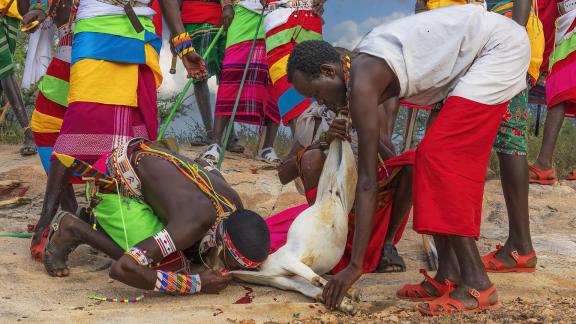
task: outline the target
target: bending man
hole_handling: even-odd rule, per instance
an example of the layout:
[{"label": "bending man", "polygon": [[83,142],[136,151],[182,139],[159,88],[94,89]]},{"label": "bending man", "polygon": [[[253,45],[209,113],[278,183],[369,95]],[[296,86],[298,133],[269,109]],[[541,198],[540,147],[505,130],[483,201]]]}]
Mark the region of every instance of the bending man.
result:
[{"label": "bending man", "polygon": [[414,170],[413,190],[414,194],[414,228],[418,233],[433,234],[446,243],[439,247],[440,267],[452,266],[460,269],[455,288],[451,283],[445,290],[451,292],[418,307],[423,314],[437,314],[499,308],[498,298],[482,264],[475,240],[479,237],[484,179],[490,152],[501,119],[509,100],[526,87],[526,78],[530,57],[530,43],[521,26],[509,19],[474,5],[448,7],[405,18],[377,27],[364,38],[357,47],[359,54],[352,62],[347,58],[341,59],[333,47],[324,42],[315,41],[305,42],[295,47],[288,62],[288,78],[299,92],[320,102],[341,107],[348,104],[359,136],[359,177],[356,196],[356,227],[351,263],[332,279],[323,291],[327,305],[332,308],[338,305],[347,289],[359,278],[375,212],[375,201],[377,190],[377,157],[379,125],[377,106],[393,96],[420,105],[431,104],[447,98],[442,112],[417,149]]},{"label": "bending man", "polygon": [[207,261],[203,264],[213,269],[250,269],[256,267],[268,257],[270,244],[268,230],[262,218],[255,213],[244,209],[238,195],[217,171],[210,168],[206,163],[204,168],[197,163],[170,151],[161,144],[140,139],[134,139],[109,154],[105,155],[92,167],[69,156],[57,155],[61,162],[78,172],[94,179],[90,186],[90,208],[94,225],[90,225],[67,212],[60,212],[52,223],[43,257],[44,266],[50,275],[60,277],[70,275],[66,263],[69,252],[78,244],[88,244],[118,261],[111,268],[110,277],[134,287],[165,292],[190,294],[200,291],[215,292],[223,288],[231,278],[223,272],[207,270],[197,275],[189,275],[185,266],[183,274],[150,267],[162,262],[171,257],[183,258],[181,250]]}]

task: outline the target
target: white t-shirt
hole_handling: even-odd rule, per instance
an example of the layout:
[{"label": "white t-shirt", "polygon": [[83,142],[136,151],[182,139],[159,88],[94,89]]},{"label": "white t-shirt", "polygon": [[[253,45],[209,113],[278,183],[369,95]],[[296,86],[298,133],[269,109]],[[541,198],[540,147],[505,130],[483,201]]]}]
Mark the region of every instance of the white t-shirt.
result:
[{"label": "white t-shirt", "polygon": [[530,60],[530,44],[525,29],[512,20],[499,14],[488,12],[481,6],[473,5],[458,5],[438,9],[394,21],[377,27],[365,36],[356,48],[359,52],[368,54],[384,59],[397,76],[400,84],[400,98],[415,104],[424,105],[436,103],[450,96],[460,96],[480,103],[492,105],[508,101],[526,87],[526,75]]}]

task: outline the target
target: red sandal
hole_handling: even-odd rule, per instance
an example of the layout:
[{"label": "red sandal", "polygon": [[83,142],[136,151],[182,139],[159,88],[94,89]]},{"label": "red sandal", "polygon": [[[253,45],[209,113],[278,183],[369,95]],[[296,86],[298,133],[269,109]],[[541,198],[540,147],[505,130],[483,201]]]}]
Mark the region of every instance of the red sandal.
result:
[{"label": "red sandal", "polygon": [[[490,304],[489,297],[496,292],[496,287],[494,285],[483,291],[479,291],[473,288],[468,288],[468,293],[476,299],[478,305],[473,308],[466,308],[466,306],[459,301],[451,297],[450,293],[446,293],[442,296],[437,298],[432,301],[421,304],[417,306],[418,311],[423,315],[434,316],[455,314],[456,313],[475,313],[487,310],[497,310],[502,306],[498,301],[494,304]],[[451,283],[447,282],[447,286],[451,287]]]},{"label": "red sandal", "polygon": [[514,250],[509,254],[516,262],[515,266],[511,267],[506,267],[502,262],[498,260],[495,256],[499,251],[503,249],[503,245],[497,243],[496,247],[496,251],[491,252],[486,255],[482,256],[482,262],[487,272],[496,273],[520,272],[529,273],[535,272],[536,267],[526,267],[528,261],[536,257],[535,250],[526,255],[519,255],[518,251]]},{"label": "red sandal", "polygon": [[573,170],[566,178],[566,180],[571,181],[576,181],[576,170]]},{"label": "red sandal", "polygon": [[403,287],[397,291],[397,297],[403,300],[411,301],[415,302],[424,301],[429,301],[435,299],[439,297],[431,294],[421,285],[425,282],[429,283],[442,295],[455,289],[455,283],[450,286],[442,284],[434,279],[428,275],[426,269],[420,269],[420,273],[422,273],[425,277],[424,281],[418,284],[408,284]]},{"label": "red sandal", "polygon": [[533,166],[534,165],[528,165],[529,169],[529,183],[535,183],[543,185],[552,185],[556,183],[557,179],[556,172],[555,168],[551,168],[546,170],[542,170]]}]

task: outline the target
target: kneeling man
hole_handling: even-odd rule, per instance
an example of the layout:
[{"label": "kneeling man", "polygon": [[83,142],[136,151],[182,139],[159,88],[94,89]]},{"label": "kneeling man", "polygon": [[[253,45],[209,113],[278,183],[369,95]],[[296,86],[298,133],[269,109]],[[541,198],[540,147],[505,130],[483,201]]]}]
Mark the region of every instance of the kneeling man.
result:
[{"label": "kneeling man", "polygon": [[474,5],[448,7],[397,20],[377,27],[365,36],[356,49],[360,54],[352,60],[348,57],[342,58],[330,44],[320,41],[303,42],[295,47],[288,62],[288,79],[301,94],[314,98],[321,104],[349,107],[359,139],[358,180],[355,203],[357,215],[351,261],[345,269],[333,277],[324,290],[324,299],[330,308],[339,305],[346,291],[359,278],[376,208],[379,121],[377,107],[389,98],[396,97],[420,105],[431,104],[447,98],[441,113],[417,149],[413,174],[414,212],[414,228],[418,233],[434,234],[439,252],[439,275],[434,282],[437,292],[432,297],[411,286],[404,288],[416,293],[401,296],[416,301],[426,301],[417,308],[424,314],[436,315],[458,311],[471,312],[499,308],[497,293],[484,270],[475,241],[479,237],[485,173],[492,145],[508,101],[526,87],[526,75],[530,59],[530,44],[525,31],[512,20]]},{"label": "kneeling man", "polygon": [[[91,202],[87,212],[92,215],[93,227],[66,211],[59,213],[52,223],[43,256],[44,265],[50,275],[59,277],[70,275],[65,263],[69,254],[78,244],[88,244],[117,260],[109,272],[112,278],[137,288],[172,293],[192,294],[199,292],[217,292],[224,288],[231,278],[226,272],[218,270],[252,269],[260,265],[268,257],[270,246],[270,235],[264,220],[256,213],[243,209],[239,196],[217,171],[206,164],[201,165],[169,150],[161,144],[137,138],[118,148],[108,156],[102,157],[93,167],[68,156],[57,155],[61,162],[83,176],[93,178],[92,187],[88,190]],[[172,259],[184,258],[182,250],[188,255],[192,253],[211,269],[197,274],[191,274],[187,271],[167,271],[174,269]]]}]

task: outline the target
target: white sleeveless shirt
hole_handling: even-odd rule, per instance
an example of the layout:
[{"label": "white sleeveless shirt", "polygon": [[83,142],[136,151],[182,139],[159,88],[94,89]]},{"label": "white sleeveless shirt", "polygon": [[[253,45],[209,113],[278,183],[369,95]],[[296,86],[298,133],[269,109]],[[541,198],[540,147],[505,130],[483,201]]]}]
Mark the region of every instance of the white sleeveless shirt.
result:
[{"label": "white sleeveless shirt", "polygon": [[526,75],[530,60],[530,44],[525,29],[507,17],[486,11],[483,7],[475,5],[459,5],[437,9],[401,19],[376,27],[361,40],[356,50],[385,60],[396,75],[400,84],[400,98],[415,104],[424,105],[436,103],[450,96],[460,96],[480,103],[492,105],[508,101],[526,87]]}]

